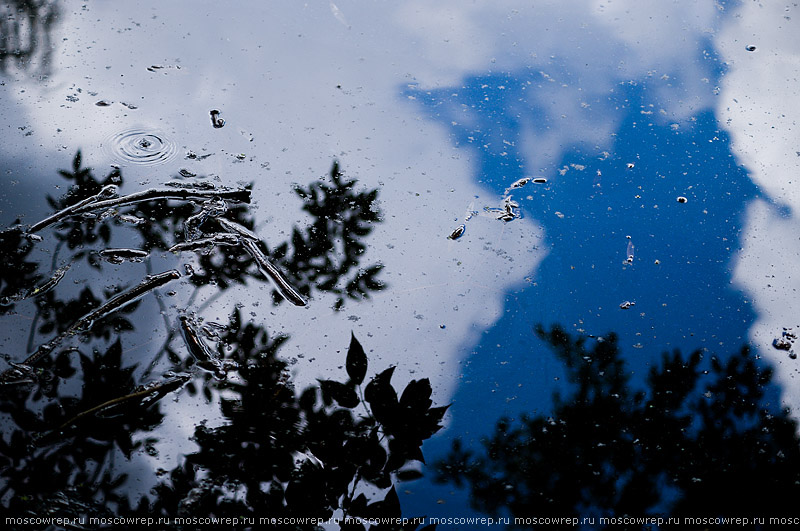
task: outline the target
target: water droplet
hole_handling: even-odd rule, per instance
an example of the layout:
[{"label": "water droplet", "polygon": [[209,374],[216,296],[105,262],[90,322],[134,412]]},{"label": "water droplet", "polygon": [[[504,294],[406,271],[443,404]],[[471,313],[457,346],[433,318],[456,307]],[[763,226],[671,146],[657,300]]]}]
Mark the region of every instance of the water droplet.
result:
[{"label": "water droplet", "polygon": [[104,143],[107,152],[113,157],[121,162],[145,165],[161,164],[171,159],[177,152],[176,144],[159,132],[133,129],[120,132],[107,139]]}]

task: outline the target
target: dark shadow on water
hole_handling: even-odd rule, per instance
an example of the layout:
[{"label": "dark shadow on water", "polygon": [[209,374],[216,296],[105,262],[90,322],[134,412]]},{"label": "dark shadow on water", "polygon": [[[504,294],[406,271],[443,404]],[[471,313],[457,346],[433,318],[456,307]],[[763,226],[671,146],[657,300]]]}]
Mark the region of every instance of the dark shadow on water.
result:
[{"label": "dark shadow on water", "polygon": [[[320,293],[332,294],[336,310],[384,287],[377,277],[382,266],[362,266],[360,259],[373,224],[380,222],[376,190],[362,190],[334,164],[329,175],[295,191],[311,220],[308,227],[295,227],[289,241],[270,247],[253,234],[254,220],[249,210],[250,190],[219,188],[204,180],[172,182],[158,188],[122,195],[123,179],[118,169],[98,179],[77,152],[70,169],[59,172],[71,185],[65,196],[46,198],[55,213],[39,222],[14,225],[0,233],[0,316],[6,323],[29,322],[27,354],[4,352],[0,378],[0,503],[4,517],[110,517],[118,515],[170,518],[161,528],[195,528],[175,522],[176,517],[294,518],[397,517],[402,515],[394,481],[418,476],[422,442],[438,430],[447,407],[432,407],[430,381],[421,378],[396,391],[391,382],[393,367],[368,379],[368,359],[358,340],[352,336],[341,380],[324,380],[304,390],[295,389],[287,361],[278,354],[288,335],[270,333],[262,322],[244,319],[239,308],[232,308],[227,323],[206,322],[192,303],[198,290],[216,293],[241,286],[260,287],[272,279],[270,302],[300,304]],[[124,463],[142,452],[154,457],[159,455],[159,428],[171,422],[162,400],[188,394],[205,397],[208,409],[202,416],[223,420],[218,427],[195,426],[193,451],[172,470],[153,470],[148,479],[155,485],[150,496],[134,499]],[[169,305],[170,292],[192,290],[184,309]],[[183,271],[152,269],[174,265],[173,253],[192,265]],[[80,287],[72,286],[76,269],[90,274]],[[152,327],[162,317],[165,332],[154,342]],[[148,276],[136,277],[137,263],[146,265]],[[315,523],[297,523],[289,528],[316,529]],[[144,308],[160,308],[161,316],[149,314]],[[15,344],[11,337],[3,337],[4,345]],[[365,529],[358,522],[347,529]]]},{"label": "dark shadow on water", "polygon": [[[612,518],[652,516],[682,518],[681,524],[661,526],[670,529],[774,529],[768,518],[798,517],[797,498],[800,493],[800,442],[797,423],[787,413],[765,405],[765,392],[771,384],[771,370],[762,368],[746,347],[728,356],[726,360],[697,351],[685,357],[678,351],[663,354],[659,363],[650,369],[643,389],[633,385],[615,334],[609,334],[604,341],[571,336],[558,326],[548,330],[538,327],[537,336],[548,344],[564,367],[573,388],[563,396],[555,395],[552,415],[526,414],[517,420],[501,419],[479,449],[455,439],[447,459],[437,463],[438,480],[469,487],[472,505],[481,511],[519,521],[517,527],[534,528],[535,518],[574,516],[593,519],[581,527],[585,529],[650,529],[654,526],[631,523],[605,526],[600,517]],[[750,525],[692,524],[684,518],[750,517]],[[571,525],[549,525],[548,529],[575,529]]]}]

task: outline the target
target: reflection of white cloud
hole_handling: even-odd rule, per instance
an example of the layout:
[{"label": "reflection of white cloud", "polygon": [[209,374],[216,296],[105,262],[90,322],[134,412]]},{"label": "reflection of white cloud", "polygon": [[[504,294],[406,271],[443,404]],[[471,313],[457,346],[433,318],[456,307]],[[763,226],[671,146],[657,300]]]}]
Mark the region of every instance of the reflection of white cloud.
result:
[{"label": "reflection of white cloud", "polygon": [[796,362],[771,346],[773,339],[780,337],[783,327],[797,327],[800,307],[797,301],[800,278],[795,274],[800,253],[798,214],[800,207],[800,188],[796,185],[800,175],[800,160],[797,125],[800,120],[800,92],[797,81],[800,74],[800,44],[796,21],[800,14],[798,6],[779,3],[744,3],[725,26],[716,43],[730,69],[725,77],[717,110],[732,139],[732,147],[740,162],[747,168],[752,179],[773,202],[790,207],[791,217],[781,217],[776,206],[758,200],[748,211],[747,225],[743,235],[743,247],[736,266],[735,279],[752,297],[758,318],[752,329],[751,338],[763,354],[775,364],[777,380],[784,385],[784,401],[796,411],[800,410],[800,392],[792,379],[797,368]]},{"label": "reflection of white cloud", "polygon": [[551,168],[567,146],[581,144],[604,148],[609,146],[619,112],[606,108],[622,82],[648,82],[648,103],[654,104],[653,120],[675,122],[684,120],[713,105],[713,62],[703,44],[716,31],[722,11],[713,0],[667,4],[656,0],[611,2],[598,0],[552,1],[525,5],[512,1],[464,3],[455,0],[432,3],[420,0],[403,3],[396,17],[418,43],[424,60],[413,70],[416,80],[424,86],[460,85],[465,74],[492,72],[518,72],[528,67],[543,72],[549,81],[539,85],[527,95],[526,105],[543,112],[548,129],[534,128],[535,124],[524,124],[523,150],[532,169]]}]

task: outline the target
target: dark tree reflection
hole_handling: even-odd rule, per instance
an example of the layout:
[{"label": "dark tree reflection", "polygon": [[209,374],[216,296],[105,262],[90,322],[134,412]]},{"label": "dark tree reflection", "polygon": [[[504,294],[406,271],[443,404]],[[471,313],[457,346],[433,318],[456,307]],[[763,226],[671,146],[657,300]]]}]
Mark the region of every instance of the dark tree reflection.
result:
[{"label": "dark tree reflection", "polygon": [[[160,289],[180,289],[176,279],[189,277],[183,288],[216,292],[277,277],[307,297],[324,292],[336,295],[336,309],[347,299],[362,299],[383,286],[376,277],[382,266],[361,267],[361,259],[372,224],[381,221],[376,206],[377,190],[358,190],[335,163],[329,177],[296,190],[312,220],[307,228],[295,228],[289,241],[270,247],[253,233],[254,221],[249,209],[250,189],[218,188],[204,180],[172,182],[162,187],[121,195],[123,179],[119,169],[97,178],[76,152],[71,169],[59,172],[72,185],[63,197],[46,199],[57,212],[33,225],[16,224],[0,233],[0,315],[11,322],[31,314],[27,353],[2,353],[6,365],[0,369],[0,512],[7,516],[107,516],[120,515],[207,516],[398,517],[402,514],[393,482],[416,474],[411,462],[422,461],[421,443],[438,430],[446,408],[433,407],[428,380],[411,381],[399,395],[390,381],[393,368],[367,379],[368,360],[357,338],[351,337],[344,381],[328,380],[297,391],[279,351],[289,336],[270,334],[261,322],[245,321],[237,308],[226,323],[205,322],[189,296],[186,308],[166,307]],[[225,419],[222,427],[197,426],[193,438],[198,448],[172,471],[162,471],[150,497],[132,500],[128,477],[115,464],[140,452],[157,455],[156,427],[169,420],[160,400],[184,391],[208,398],[209,416]],[[144,262],[150,272],[156,252],[168,259],[170,251],[193,263],[183,275],[174,269],[138,278],[129,262]],[[150,340],[152,320],[141,308],[154,297],[162,309],[166,340],[161,346]],[[78,267],[91,276],[78,290],[70,280]],[[109,247],[117,241],[133,242],[128,249]],[[275,304],[284,299],[274,292]]]},{"label": "dark tree reflection", "polygon": [[58,6],[56,2],[51,0],[3,0],[0,4],[0,72],[6,72],[12,65],[21,69],[29,69],[31,65],[35,64],[40,74],[48,75],[53,50],[51,33],[58,16]]},{"label": "dark tree reflection", "polygon": [[516,517],[581,515],[586,516],[661,515],[678,516],[797,516],[796,500],[800,492],[800,448],[796,422],[785,412],[768,411],[763,402],[764,391],[771,378],[771,369],[760,367],[746,347],[723,364],[715,357],[695,352],[685,359],[679,352],[664,355],[660,366],[651,369],[645,390],[632,389],[614,334],[589,347],[584,338],[572,338],[558,326],[547,332],[540,327],[537,331],[564,364],[574,388],[565,396],[556,396],[552,416],[524,416],[518,422],[502,418],[480,452],[466,448],[456,439],[447,460],[437,463],[438,480],[469,486],[473,507],[494,514],[507,511]]}]

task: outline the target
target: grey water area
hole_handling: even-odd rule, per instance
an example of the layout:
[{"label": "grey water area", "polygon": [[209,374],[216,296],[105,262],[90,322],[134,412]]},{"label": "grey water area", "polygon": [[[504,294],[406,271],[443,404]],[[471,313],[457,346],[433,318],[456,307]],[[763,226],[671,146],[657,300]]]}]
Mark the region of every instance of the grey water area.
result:
[{"label": "grey water area", "polygon": [[[90,387],[91,364],[76,361],[109,351],[119,337],[125,374],[139,385],[179,385],[158,399],[161,416],[137,432],[134,452],[116,447],[88,473],[96,480],[107,470],[128,475],[122,493],[135,504],[198,449],[198,425],[213,430],[229,422],[219,411],[234,387],[203,394],[202,387],[227,370],[203,345],[215,345],[234,312],[273,335],[287,336],[276,355],[286,363],[285,377],[298,392],[325,379],[348,379],[351,334],[362,344],[368,360],[367,380],[391,366],[398,395],[411,380],[429,379],[433,406],[450,406],[413,468],[423,473],[392,480],[405,516],[452,518],[439,528],[470,528],[457,519],[486,514],[514,515],[508,504],[476,510],[465,487],[434,482],[436,460],[444,459],[456,438],[477,451],[500,419],[553,414],[553,392],[565,394],[579,386],[535,327],[558,325],[593,348],[615,333],[632,388],[645,388],[648,373],[662,365],[662,352],[699,350],[723,363],[749,344],[757,367],[774,371],[760,406],[775,412],[800,407],[796,381],[797,280],[798,123],[797,72],[797,6],[702,1],[680,6],[649,2],[425,3],[293,2],[247,3],[105,3],[36,0],[1,3],[0,116],[1,225],[30,227],[68,205],[56,203],[86,171],[120,197],[155,190],[171,198],[164,208],[139,219],[123,207],[86,211],[78,225],[96,227],[70,240],[57,222],[35,233],[24,262],[37,264],[39,277],[25,277],[23,264],[7,260],[0,289],[15,302],[0,314],[0,372],[11,370],[90,311],[149,277],[174,270],[176,276],[115,311],[105,335],[73,330],[59,342],[75,359],[61,368],[59,393],[76,399]],[[354,183],[351,193],[378,191],[365,214],[366,236],[340,232],[357,200],[328,215],[330,249],[291,272],[274,249],[311,228],[317,220],[297,190],[334,185],[333,164]],[[349,275],[376,265],[378,283],[345,288]],[[47,417],[46,386],[23,401],[40,420]],[[22,421],[7,405],[0,414],[5,444]],[[208,253],[168,249],[172,244],[210,238]],[[176,240],[148,251],[145,233]],[[8,506],[12,480],[0,477],[0,503]],[[250,190],[249,202],[216,197]],[[354,267],[337,277],[334,270],[349,259]],[[339,288],[324,287],[324,274],[337,278]],[[668,511],[671,493],[653,510]],[[298,456],[297,470],[317,457]],[[14,292],[15,274],[28,283]],[[87,287],[99,301],[87,306]]]}]

